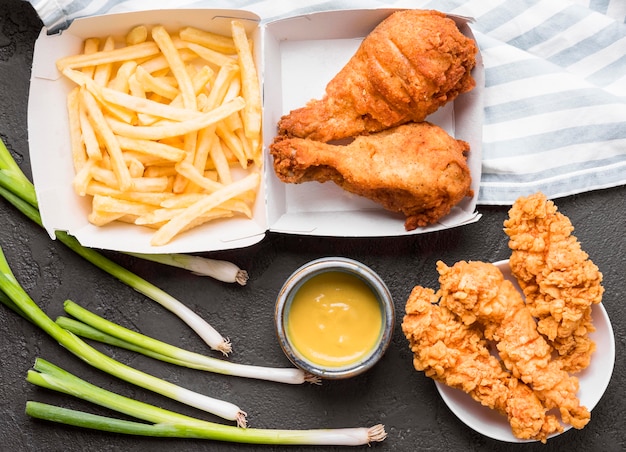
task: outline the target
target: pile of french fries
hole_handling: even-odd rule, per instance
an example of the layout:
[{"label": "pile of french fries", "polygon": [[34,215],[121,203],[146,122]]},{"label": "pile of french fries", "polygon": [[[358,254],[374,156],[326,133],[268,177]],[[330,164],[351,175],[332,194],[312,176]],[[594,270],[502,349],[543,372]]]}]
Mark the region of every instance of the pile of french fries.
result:
[{"label": "pile of french fries", "polygon": [[224,36],[191,27],[170,31],[160,25],[134,27],[123,38],[85,39],[83,53],[62,58],[57,61],[58,70],[77,85],[68,95],[68,111],[72,152],[75,175],[73,186],[78,195],[93,197],[89,221],[98,227],[118,220],[156,229],[151,238],[151,246],[161,246],[171,242],[178,234],[211,220],[239,215],[252,216],[252,208],[261,179],[262,159],[261,121],[262,111],[258,75],[253,57],[252,44],[241,21],[232,20],[230,36]]}]

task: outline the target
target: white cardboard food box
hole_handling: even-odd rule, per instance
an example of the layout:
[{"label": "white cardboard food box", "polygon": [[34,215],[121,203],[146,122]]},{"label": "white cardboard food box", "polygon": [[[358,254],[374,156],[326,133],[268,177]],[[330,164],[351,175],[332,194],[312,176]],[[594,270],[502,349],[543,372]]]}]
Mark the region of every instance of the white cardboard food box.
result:
[{"label": "white cardboard food box", "polygon": [[[477,221],[481,216],[475,211],[481,171],[483,69],[480,54],[474,74],[477,84],[475,89],[442,108],[428,119],[446,129],[451,135],[470,143],[471,151],[468,160],[473,179],[474,198],[465,200],[437,224],[407,232],[404,228],[404,216],[386,211],[374,202],[348,193],[331,183],[283,184],[275,176],[267,149],[273,140],[279,117],[315,98],[321,98],[326,85],[355,52],[363,37],[394,10],[385,9],[329,11],[264,23],[254,13],[238,10],[178,9],[146,11],[93,17],[74,21],[70,27],[59,35],[47,35],[45,28],[35,43],[28,110],[30,153],[33,176],[44,227],[53,238],[56,230],[68,231],[87,247],[146,253],[198,252],[246,247],[263,239],[267,231],[321,236],[374,237],[418,234],[462,225]],[[76,195],[71,184],[74,174],[70,149],[66,102],[67,95],[74,85],[58,72],[55,61],[64,56],[79,53],[83,39],[94,36],[122,35],[137,24],[161,24],[172,30],[192,26],[228,35],[232,17],[242,19],[255,43],[255,50],[264,100],[264,179],[254,207],[253,219],[233,218],[208,223],[184,233],[165,246],[153,247],[149,243],[154,230],[121,223],[98,228],[87,221],[91,200]],[[465,18],[455,18],[464,34],[473,36]]]}]

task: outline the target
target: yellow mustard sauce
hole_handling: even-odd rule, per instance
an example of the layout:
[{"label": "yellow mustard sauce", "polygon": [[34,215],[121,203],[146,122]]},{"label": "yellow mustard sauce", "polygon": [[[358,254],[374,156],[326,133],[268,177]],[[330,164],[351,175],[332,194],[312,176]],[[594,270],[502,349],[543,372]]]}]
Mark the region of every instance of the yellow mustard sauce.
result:
[{"label": "yellow mustard sauce", "polygon": [[354,363],[371,352],[376,345],[382,329],[382,315],[379,302],[369,286],[356,276],[343,272],[328,272],[314,276],[303,284],[294,297],[287,319],[287,333],[295,349],[308,360],[319,365],[329,367],[340,367]]}]

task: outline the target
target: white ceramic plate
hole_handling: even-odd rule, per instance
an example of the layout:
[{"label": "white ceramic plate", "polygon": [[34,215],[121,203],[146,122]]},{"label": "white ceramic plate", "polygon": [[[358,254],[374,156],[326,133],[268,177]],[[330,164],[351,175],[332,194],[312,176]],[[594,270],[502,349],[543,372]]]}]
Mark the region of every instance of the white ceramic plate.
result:
[{"label": "white ceramic plate", "polygon": [[[590,335],[596,343],[596,350],[592,356],[590,367],[575,375],[579,378],[580,388],[578,394],[581,404],[591,411],[601,399],[609,383],[613,370],[615,358],[615,344],[613,330],[607,313],[603,306],[601,304],[592,306],[592,317],[596,331]],[[455,415],[468,426],[478,432],[490,438],[511,443],[532,442],[532,440],[522,440],[515,437],[512,432],[506,417],[474,401],[468,394],[436,381],[436,386],[443,400]],[[500,269],[506,278],[515,281],[511,274],[507,259],[494,264]],[[568,430],[572,426],[564,426],[564,432]]]}]

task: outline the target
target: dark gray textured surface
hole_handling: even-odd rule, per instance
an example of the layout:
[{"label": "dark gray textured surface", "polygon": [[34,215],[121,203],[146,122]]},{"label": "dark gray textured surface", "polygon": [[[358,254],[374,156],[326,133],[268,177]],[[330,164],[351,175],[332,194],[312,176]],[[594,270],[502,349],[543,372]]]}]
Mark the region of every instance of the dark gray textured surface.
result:
[{"label": "dark gray textured surface", "polygon": [[[376,451],[529,450],[593,450],[616,451],[625,449],[624,413],[626,406],[623,386],[626,381],[625,338],[625,227],[626,188],[621,187],[556,200],[561,211],[569,216],[576,228],[575,234],[604,274],[606,293],[604,299],[616,336],[616,360],[613,378],[605,395],[593,412],[590,424],[581,431],[570,431],[546,444],[506,444],[488,439],[466,427],[445,406],[431,381],[412,369],[411,356],[398,324],[392,343],[383,360],[372,371],[348,381],[327,382],[321,386],[293,386],[245,380],[182,369],[117,350],[109,350],[117,359],[193,390],[235,401],[247,411],[251,427],[304,428],[365,426],[380,422],[386,425],[388,440],[371,448]],[[440,259],[450,264],[462,259],[493,261],[508,258],[507,240],[501,229],[507,207],[478,207],[484,218],[475,224],[435,234],[382,240],[317,238],[270,235],[259,244],[247,249],[218,253],[212,256],[232,260],[248,270],[251,278],[246,288],[224,284],[109,252],[110,257],[174,295],[202,315],[233,342],[233,362],[280,366],[289,365],[275,339],[272,320],[274,298],[284,280],[298,266],[319,256],[340,255],[358,259],[376,270],[388,284],[396,301],[397,316],[401,322],[404,302],[414,284],[436,287],[435,262]],[[105,410],[32,386],[24,377],[37,356],[45,358],[94,383],[132,397],[197,416],[199,412],[109,377],[81,362],[53,342],[48,336],[0,305],[0,450],[92,451],[121,450],[144,451],[171,450],[300,450],[295,447],[264,447],[189,440],[137,438],[70,428],[34,420],[23,414],[26,400],[46,401],[106,414]],[[70,298],[114,321],[169,342],[204,353],[207,347],[175,316],[72,253],[0,199],[0,243],[21,284],[52,318],[62,314],[62,301]],[[0,0],[0,135],[25,172],[30,176],[26,116],[32,47],[41,25],[27,1]],[[340,449],[305,447],[304,451]]]}]

